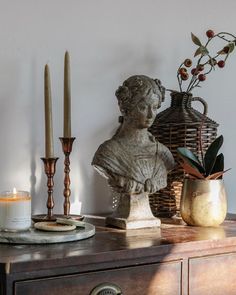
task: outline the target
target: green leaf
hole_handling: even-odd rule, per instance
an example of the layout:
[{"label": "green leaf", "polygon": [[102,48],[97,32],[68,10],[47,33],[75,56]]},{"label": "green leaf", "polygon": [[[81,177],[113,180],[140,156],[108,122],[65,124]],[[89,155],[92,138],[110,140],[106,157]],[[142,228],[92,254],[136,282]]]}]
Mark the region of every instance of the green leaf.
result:
[{"label": "green leaf", "polygon": [[215,163],[212,169],[211,174],[218,173],[216,172],[224,171],[224,156],[222,153],[218,155],[216,159]]},{"label": "green leaf", "polygon": [[205,170],[198,158],[197,158],[195,154],[194,154],[189,150],[187,148],[181,147],[182,148],[177,148],[177,153],[186,161],[194,168],[198,170],[200,173],[204,174],[205,172]]},{"label": "green leaf", "polygon": [[229,49],[229,53],[233,52],[233,51],[235,47],[235,43],[234,42],[230,42],[228,45]]},{"label": "green leaf", "polygon": [[191,32],[191,36],[193,43],[199,46],[202,46],[201,42],[197,36],[196,36],[192,33]]},{"label": "green leaf", "polygon": [[200,47],[195,51],[194,56],[195,57],[201,54],[201,50]]},{"label": "green leaf", "polygon": [[186,157],[198,163],[199,164],[201,164],[199,160],[195,154],[188,149],[184,147],[179,147],[178,149],[177,147],[177,152],[182,156],[185,158]]},{"label": "green leaf", "polygon": [[202,55],[208,55],[209,53],[208,49],[204,46],[200,46],[196,51],[194,55],[195,58],[196,56],[201,54]]},{"label": "green leaf", "polygon": [[217,156],[218,152],[221,147],[223,143],[223,137],[222,135],[218,137],[211,143],[211,144],[207,150],[204,159],[206,173],[206,177],[207,176],[211,174],[216,161]]},{"label": "green leaf", "polygon": [[202,55],[208,55],[209,53],[208,49],[204,46],[201,46],[200,48]]}]

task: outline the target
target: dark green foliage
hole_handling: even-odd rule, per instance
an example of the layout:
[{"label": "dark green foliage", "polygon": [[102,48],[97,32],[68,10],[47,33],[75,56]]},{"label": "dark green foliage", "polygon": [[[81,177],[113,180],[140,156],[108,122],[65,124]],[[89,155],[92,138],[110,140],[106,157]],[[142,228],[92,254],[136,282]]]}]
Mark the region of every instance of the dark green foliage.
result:
[{"label": "dark green foliage", "polygon": [[197,156],[188,149],[183,147],[177,148],[177,153],[179,154],[183,161],[181,165],[185,171],[187,173],[194,178],[200,178],[199,171],[202,177],[203,178],[210,179],[214,179],[221,178],[224,172],[224,157],[222,153],[217,155],[223,143],[223,136],[221,135],[214,140],[209,147],[206,152],[203,158],[201,163]]},{"label": "dark green foliage", "polygon": [[[218,152],[221,147],[223,143],[223,136],[221,135],[213,141],[207,150],[205,154],[204,161],[203,165],[204,165],[206,173],[206,177],[207,176],[211,174],[216,161]],[[220,170],[216,171],[214,172],[220,172],[218,171]],[[217,166],[216,167],[217,169]]]}]

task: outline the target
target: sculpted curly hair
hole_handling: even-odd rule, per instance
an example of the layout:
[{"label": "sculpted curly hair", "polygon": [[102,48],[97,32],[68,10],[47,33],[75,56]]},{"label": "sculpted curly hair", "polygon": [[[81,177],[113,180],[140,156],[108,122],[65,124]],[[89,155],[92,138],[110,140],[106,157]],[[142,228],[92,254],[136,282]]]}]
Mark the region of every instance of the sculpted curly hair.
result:
[{"label": "sculpted curly hair", "polygon": [[164,100],[165,93],[165,89],[161,84],[160,80],[156,79],[152,79],[146,76],[142,75],[136,75],[130,77],[126,80],[124,81],[123,85],[118,88],[115,94],[118,100],[118,104],[122,115],[126,114],[134,108],[140,100],[140,96],[144,97],[151,93],[155,94],[160,98],[159,107],[161,104]]}]

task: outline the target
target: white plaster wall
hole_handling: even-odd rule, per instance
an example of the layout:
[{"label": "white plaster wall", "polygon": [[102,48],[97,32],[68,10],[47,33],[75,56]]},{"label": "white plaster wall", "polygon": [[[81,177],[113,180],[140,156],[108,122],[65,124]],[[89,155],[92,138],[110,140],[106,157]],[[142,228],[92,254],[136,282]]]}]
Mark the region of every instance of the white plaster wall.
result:
[{"label": "white plaster wall", "polygon": [[[72,212],[78,212],[78,201],[82,201],[82,213],[100,213],[110,211],[112,203],[105,180],[95,173],[90,165],[93,155],[99,144],[110,137],[118,125],[117,120],[119,113],[114,93],[118,86],[129,76],[135,74],[144,74],[161,79],[164,85],[177,90],[176,70],[180,62],[187,57],[191,57],[195,48],[190,39],[191,31],[200,37],[204,36],[206,30],[210,28],[216,31],[228,31],[236,34],[236,0],[227,0],[223,4],[222,0],[182,0],[178,1],[164,0],[26,0],[0,0],[0,161],[0,190],[6,190],[15,186],[19,189],[30,190],[32,194],[34,213],[44,212],[46,201],[46,179],[40,158],[44,155],[43,70],[45,63],[50,65],[52,85],[55,155],[60,157],[55,178],[55,212],[62,212],[63,194],[63,157],[58,137],[62,136],[63,62],[65,50],[69,50],[71,57],[72,95],[72,132],[76,139],[71,159]],[[225,136],[224,150],[226,161],[226,167],[232,167],[231,171],[224,176],[228,194],[230,212],[236,212],[235,196],[236,192],[236,159],[235,155],[236,137],[235,125],[236,119],[236,51],[224,69],[210,74],[202,89],[193,92],[207,100],[209,107],[209,116],[220,124],[219,133]],[[161,109],[166,108],[171,101],[167,98]]]}]

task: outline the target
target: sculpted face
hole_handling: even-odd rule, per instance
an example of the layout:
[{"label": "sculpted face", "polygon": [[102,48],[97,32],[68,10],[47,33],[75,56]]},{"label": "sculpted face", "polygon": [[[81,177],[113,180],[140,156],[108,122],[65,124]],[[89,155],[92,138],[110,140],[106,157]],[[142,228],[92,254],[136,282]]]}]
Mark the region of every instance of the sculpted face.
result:
[{"label": "sculpted face", "polygon": [[127,114],[127,120],[138,128],[140,129],[145,128],[149,128],[153,123],[157,114],[158,109],[160,106],[160,99],[156,94],[152,93],[151,93],[144,97],[140,95],[137,96],[137,100],[138,102],[134,108]]}]

